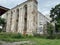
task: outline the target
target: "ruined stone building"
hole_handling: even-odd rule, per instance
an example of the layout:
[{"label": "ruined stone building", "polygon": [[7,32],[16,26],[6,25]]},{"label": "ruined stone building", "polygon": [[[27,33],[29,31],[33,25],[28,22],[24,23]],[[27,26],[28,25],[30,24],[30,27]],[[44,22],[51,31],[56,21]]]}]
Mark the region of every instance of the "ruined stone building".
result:
[{"label": "ruined stone building", "polygon": [[[16,32],[16,33],[21,33],[21,34],[33,34],[33,33],[38,33],[38,32],[41,32],[43,34],[43,29],[41,29],[40,19],[41,21],[44,21],[44,23],[42,23],[42,28],[43,28],[44,25],[43,24],[45,24],[45,22],[49,22],[49,21],[46,21],[48,19],[45,16],[43,16],[43,14],[40,13],[38,10],[38,3],[37,0],[28,0],[19,5],[18,5],[17,6],[7,11],[7,12],[4,13],[2,16],[2,18],[5,18],[6,19],[6,27],[5,27],[6,29],[5,30],[6,32]],[[41,16],[43,20],[41,20]],[[46,20],[45,19],[46,19]]]}]

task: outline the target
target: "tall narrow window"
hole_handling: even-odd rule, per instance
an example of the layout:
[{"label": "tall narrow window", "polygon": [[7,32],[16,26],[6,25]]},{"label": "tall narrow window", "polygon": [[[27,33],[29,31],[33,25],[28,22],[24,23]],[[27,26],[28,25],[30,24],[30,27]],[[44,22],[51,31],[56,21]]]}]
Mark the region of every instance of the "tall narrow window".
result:
[{"label": "tall narrow window", "polygon": [[10,23],[10,29],[11,31],[12,22],[12,18],[13,12],[11,10],[11,14]]},{"label": "tall narrow window", "polygon": [[16,33],[18,30],[18,26],[19,14],[19,9],[17,9],[17,15],[16,26]]},{"label": "tall narrow window", "polygon": [[27,26],[27,5],[24,6],[25,11],[25,15],[24,20],[25,23],[24,28],[24,34],[26,34]]}]

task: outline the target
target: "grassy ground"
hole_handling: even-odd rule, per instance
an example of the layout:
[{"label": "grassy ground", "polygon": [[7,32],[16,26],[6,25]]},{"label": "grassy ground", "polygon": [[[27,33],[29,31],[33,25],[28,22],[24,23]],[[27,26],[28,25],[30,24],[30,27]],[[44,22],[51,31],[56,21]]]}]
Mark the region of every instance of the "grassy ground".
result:
[{"label": "grassy ground", "polygon": [[[12,34],[12,35],[9,33],[3,33],[5,34],[1,33],[0,34],[0,40],[5,41],[13,42],[16,41],[30,41],[35,44],[32,45],[59,45],[60,45],[60,39],[46,39],[35,37],[24,37],[19,34]],[[22,44],[25,45],[30,45],[32,44]]]},{"label": "grassy ground", "polygon": [[55,40],[48,39],[36,38],[35,37],[30,40],[36,43],[36,45],[60,45],[60,38],[59,40],[57,39],[53,39]]},{"label": "grassy ground", "polygon": [[21,44],[24,45],[60,45],[60,39],[52,39],[54,40],[50,39],[45,39],[34,37],[30,38],[26,38],[26,40],[31,41],[33,44],[28,43],[30,44]]}]

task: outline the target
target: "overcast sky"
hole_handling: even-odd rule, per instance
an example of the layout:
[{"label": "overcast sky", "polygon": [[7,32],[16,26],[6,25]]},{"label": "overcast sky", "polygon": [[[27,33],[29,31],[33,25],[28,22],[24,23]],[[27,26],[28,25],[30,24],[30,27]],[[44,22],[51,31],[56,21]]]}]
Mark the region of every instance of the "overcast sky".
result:
[{"label": "overcast sky", "polygon": [[[60,0],[38,0],[38,10],[45,15],[49,15],[49,10],[50,12],[51,8],[60,3]],[[12,8],[19,4],[23,3],[23,2],[27,0],[0,0],[0,5],[11,9]]]}]

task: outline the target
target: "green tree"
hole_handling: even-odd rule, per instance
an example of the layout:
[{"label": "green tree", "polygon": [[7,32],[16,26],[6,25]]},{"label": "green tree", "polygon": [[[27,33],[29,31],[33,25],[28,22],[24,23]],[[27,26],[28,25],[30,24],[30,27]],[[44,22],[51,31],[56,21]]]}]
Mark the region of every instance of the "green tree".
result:
[{"label": "green tree", "polygon": [[47,23],[47,29],[48,37],[51,38],[53,37],[53,33],[54,27],[51,23]]},{"label": "green tree", "polygon": [[3,31],[4,28],[6,23],[4,18],[1,18],[0,16],[0,25],[2,28],[3,29],[0,28],[0,32]]},{"label": "green tree", "polygon": [[50,16],[52,19],[52,23],[54,20],[55,24],[55,28],[57,29],[55,29],[57,33],[59,29],[60,31],[60,4],[56,5],[55,7],[50,10]]}]

